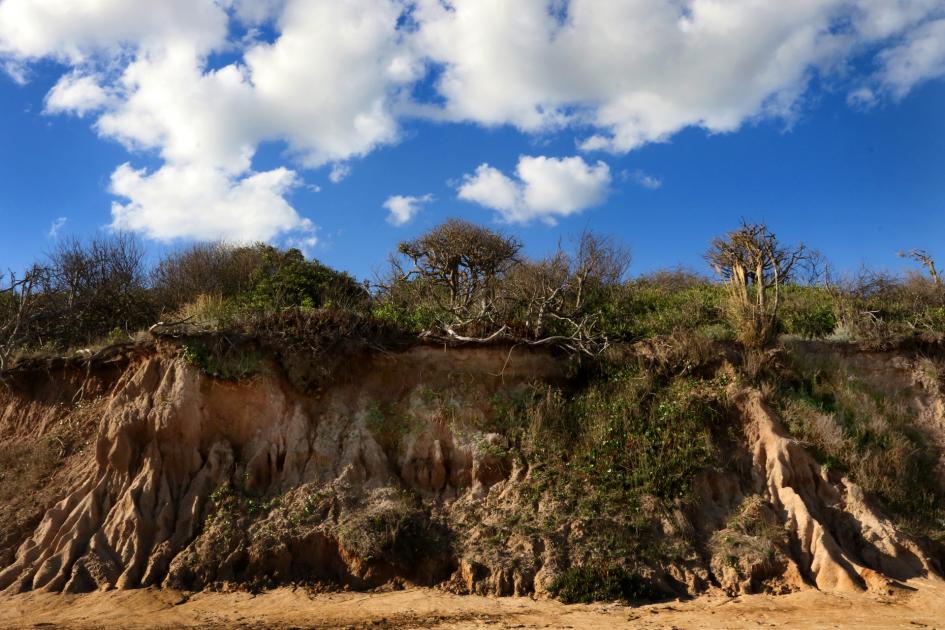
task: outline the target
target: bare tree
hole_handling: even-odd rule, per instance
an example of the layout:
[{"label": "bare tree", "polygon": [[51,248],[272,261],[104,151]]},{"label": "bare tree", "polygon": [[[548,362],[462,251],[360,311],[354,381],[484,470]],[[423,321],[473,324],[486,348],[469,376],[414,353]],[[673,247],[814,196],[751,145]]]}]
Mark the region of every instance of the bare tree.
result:
[{"label": "bare tree", "polygon": [[600,311],[598,301],[610,299],[610,295],[600,295],[622,282],[630,261],[630,251],[608,238],[589,232],[583,232],[573,252],[567,252],[560,245],[555,253],[541,261],[520,264],[507,276],[507,290],[516,313],[508,317],[509,321],[520,318],[530,344],[553,344],[586,354],[595,354],[607,346],[608,340],[600,329]]},{"label": "bare tree", "polygon": [[173,310],[202,296],[232,297],[250,289],[253,283],[253,273],[261,264],[264,250],[261,245],[240,247],[218,241],[198,243],[170,254],[161,260],[151,273],[151,281],[160,301],[165,308]]},{"label": "bare tree", "polygon": [[814,286],[821,285],[825,287],[829,286],[830,278],[830,263],[826,256],[819,250],[811,249],[806,249],[803,265],[803,274],[798,281],[809,286]]},{"label": "bare tree", "polygon": [[579,237],[576,251],[572,258],[572,282],[574,286],[574,307],[579,309],[583,306],[589,295],[603,287],[615,285],[623,280],[630,265],[631,257],[629,249],[620,244],[612,236],[604,236],[585,230]]},{"label": "bare tree", "polygon": [[803,245],[791,247],[782,245],[766,225],[743,222],[740,228],[713,240],[706,254],[706,259],[720,277],[727,282],[729,290],[729,311],[740,340],[746,347],[765,348],[774,341],[777,331],[777,316],[781,301],[781,287],[790,280],[800,263],[807,259],[807,251]]},{"label": "bare tree", "polygon": [[550,257],[532,262],[519,257],[521,246],[518,240],[462,221],[450,220],[413,241],[401,243],[398,249],[401,258],[393,257],[391,277],[381,283],[383,299],[402,311],[432,313],[435,324],[420,333],[427,337],[440,335],[462,342],[487,342],[501,339],[529,345],[552,345],[587,354],[595,354],[607,345],[599,326],[601,293],[621,282],[629,263],[629,252],[609,239],[589,233],[582,234],[571,252],[560,246]]},{"label": "bare tree", "polygon": [[913,249],[906,252],[901,250],[898,254],[900,257],[907,258],[916,261],[927,269],[929,276],[936,287],[941,287],[942,283],[933,257],[924,250],[920,249]]},{"label": "bare tree", "polygon": [[0,273],[0,373],[8,367],[10,360],[23,343],[29,340],[33,323],[41,314],[39,289],[47,282],[48,269],[35,265],[18,277],[15,272],[10,270],[7,281]]},{"label": "bare tree", "polygon": [[129,234],[118,233],[105,237],[97,238],[85,243],[74,238],[62,240],[57,248],[49,257],[47,282],[42,290],[47,300],[57,308],[59,315],[46,321],[47,333],[64,345],[89,343],[118,329],[127,331],[147,327],[156,316],[156,307],[147,292],[147,277],[145,265],[145,249],[138,239]]},{"label": "bare tree", "polygon": [[434,302],[442,315],[439,322],[443,332],[454,338],[464,338],[463,331],[470,329],[480,332],[494,324],[498,297],[497,288],[499,279],[515,265],[522,246],[518,239],[457,219],[451,219],[414,240],[400,243],[397,250],[407,261],[406,266],[395,258],[392,264],[400,281],[420,281],[416,286],[423,291],[425,298]]}]

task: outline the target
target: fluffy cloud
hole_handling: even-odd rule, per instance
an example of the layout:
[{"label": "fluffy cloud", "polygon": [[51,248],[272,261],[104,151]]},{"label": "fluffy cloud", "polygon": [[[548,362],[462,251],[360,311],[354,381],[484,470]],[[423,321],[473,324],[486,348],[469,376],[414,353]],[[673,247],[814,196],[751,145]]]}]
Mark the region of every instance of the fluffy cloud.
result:
[{"label": "fluffy cloud", "polygon": [[348,164],[342,163],[335,163],[332,167],[329,173],[329,179],[331,182],[336,184],[341,182],[351,174],[351,168]]},{"label": "fluffy cloud", "polygon": [[488,164],[481,164],[473,175],[466,175],[458,193],[459,198],[479,204],[497,211],[503,220],[512,223],[525,223],[537,219],[553,224],[557,218],[569,216],[601,203],[606,197],[611,180],[610,169],[605,163],[599,161],[592,166],[579,157],[558,158],[521,156],[516,167],[516,179],[512,179]]},{"label": "fluffy cloud", "polygon": [[[111,0],[0,0],[0,67],[20,82],[28,80],[31,63],[48,58],[63,64],[63,75],[46,97],[46,112],[93,116],[96,131],[135,152],[145,150],[164,161],[153,174],[122,166],[113,176],[119,183],[135,173],[148,193],[129,190],[115,207],[114,224],[140,225],[144,233],[205,237],[217,226],[229,234],[230,221],[185,221],[179,230],[155,219],[172,199],[186,208],[222,208],[235,201],[247,219],[236,222],[238,234],[257,226],[261,237],[305,228],[284,195],[289,187],[271,182],[298,168],[331,168],[331,180],[338,181],[351,161],[401,137],[400,121],[409,116],[517,127],[528,132],[571,132],[582,151],[626,152],[693,126],[724,133],[763,117],[793,118],[816,77],[848,84],[851,105],[865,106],[884,98],[901,98],[920,82],[945,74],[945,0],[515,0]],[[463,185],[467,195],[515,220],[566,215],[590,204],[567,184],[601,176],[599,168],[566,161],[520,163],[516,181],[485,165]],[[260,144],[284,142],[286,166],[263,174],[253,171],[253,159]],[[169,173],[209,175],[212,185],[176,187]],[[557,167],[564,185],[541,177]]]},{"label": "fluffy cloud", "polygon": [[431,202],[433,198],[432,194],[427,194],[422,196],[409,196],[395,195],[390,197],[383,203],[383,207],[389,211],[388,222],[396,226],[402,226],[412,220],[415,215],[419,212],[422,205]]},{"label": "fluffy cloud", "polygon": [[245,24],[254,25],[258,25],[277,18],[285,5],[287,0],[223,0],[223,4],[232,10],[237,20]]},{"label": "fluffy cloud", "polygon": [[458,193],[459,198],[479,204],[499,211],[502,215],[507,217],[513,215],[518,207],[522,205],[522,198],[521,185],[517,183],[497,169],[487,164],[483,164],[478,167],[473,175],[466,175]]},{"label": "fluffy cloud", "polygon": [[139,232],[150,238],[167,241],[179,238],[222,239],[238,242],[246,242],[258,239],[267,240],[286,232],[314,234],[314,227],[309,220],[301,218],[283,197],[300,182],[295,172],[282,168],[234,177],[219,169],[174,166],[166,165],[153,173],[135,169],[125,163],[112,174],[110,190],[115,195],[126,199],[126,203],[116,202],[112,205],[112,228]]},{"label": "fluffy cloud", "polygon": [[94,77],[73,73],[61,77],[46,96],[45,105],[45,111],[52,114],[63,113],[71,113],[81,117],[90,112],[100,110],[112,102],[112,98],[99,84]]},{"label": "fluffy cloud", "polygon": [[133,0],[5,0],[0,3],[0,52],[22,58],[33,59],[48,57],[76,64],[87,60],[91,56],[104,53],[113,57],[120,56],[126,48],[147,50],[164,48],[169,42],[185,42],[201,52],[208,51],[225,43],[228,26],[227,13],[213,0],[162,0],[158,2],[140,2]]},{"label": "fluffy cloud", "polygon": [[[397,0],[294,0],[251,3],[240,0],[174,0],[144,4],[127,0],[78,0],[69,4],[51,0],[3,0],[0,4],[0,53],[18,63],[46,56],[74,66],[47,95],[46,112],[82,115],[100,111],[94,126],[100,135],[119,141],[131,151],[154,150],[165,163],[152,175],[123,165],[112,175],[113,190],[130,201],[113,205],[113,226],[138,230],[156,238],[268,238],[307,227],[285,198],[289,168],[254,174],[251,162],[260,143],[271,141],[286,143],[288,159],[311,169],[333,162],[332,181],[339,181],[350,170],[343,162],[398,139],[398,125],[390,107],[401,89],[415,79],[420,69],[396,28],[404,6]],[[227,41],[228,22],[258,23],[275,19],[276,36],[271,42]],[[238,52],[238,61],[214,68],[208,66],[209,52]],[[196,175],[208,177],[206,186],[191,185]]]},{"label": "fluffy cloud", "polygon": [[923,25],[909,34],[902,43],[883,52],[880,56],[882,68],[877,77],[879,83],[897,98],[902,98],[917,84],[932,77],[939,77],[945,75],[945,19],[940,19]]},{"label": "fluffy cloud", "polygon": [[[437,88],[446,101],[445,114],[454,120],[469,120],[489,125],[511,124],[525,130],[548,130],[574,123],[598,129],[580,141],[581,149],[626,152],[648,142],[661,141],[687,126],[700,126],[712,132],[727,132],[758,116],[792,117],[814,73],[828,74],[872,46],[900,37],[921,36],[922,22],[945,11],[944,0],[800,0],[794,3],[751,0],[606,1],[578,0],[557,3],[546,0],[418,0],[419,46],[442,70]],[[918,49],[903,50],[910,60],[917,54],[929,61],[912,66],[919,81],[941,71],[943,62],[928,50],[931,39]]]}]

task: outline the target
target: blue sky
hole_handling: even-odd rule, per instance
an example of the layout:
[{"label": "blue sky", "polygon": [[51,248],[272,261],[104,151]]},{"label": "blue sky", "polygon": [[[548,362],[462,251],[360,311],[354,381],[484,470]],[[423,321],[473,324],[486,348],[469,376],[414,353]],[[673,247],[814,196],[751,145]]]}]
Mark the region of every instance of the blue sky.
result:
[{"label": "blue sky", "polygon": [[[264,238],[280,244],[301,244],[313,256],[363,278],[373,275],[399,240],[412,237],[447,217],[458,216],[518,234],[537,257],[584,228],[615,235],[633,249],[635,274],[683,264],[704,271],[701,255],[710,239],[745,219],[767,221],[780,237],[819,248],[840,269],[852,270],[861,264],[902,270],[896,251],[919,246],[945,258],[945,50],[928,52],[945,14],[942,3],[920,0],[893,26],[852,2],[824,2],[858,12],[853,33],[861,42],[837,53],[835,42],[814,45],[787,64],[781,58],[793,31],[818,25],[825,34],[837,28],[836,6],[772,25],[772,39],[720,54],[719,64],[771,54],[785,75],[771,80],[771,68],[720,73],[702,86],[689,67],[664,67],[687,91],[632,65],[609,67],[616,50],[597,50],[594,9],[571,3],[574,34],[560,46],[584,46],[597,66],[570,68],[574,79],[556,77],[559,50],[543,45],[524,51],[521,33],[505,41],[501,11],[465,15],[460,2],[447,13],[394,0],[356,0],[349,15],[307,10],[318,3],[271,2],[255,16],[232,1],[205,6],[206,30],[195,27],[186,62],[162,65],[173,44],[160,43],[163,33],[121,31],[121,1],[109,0],[115,15],[97,15],[91,2],[87,20],[105,40],[89,39],[88,30],[55,30],[55,2],[8,0],[0,5],[0,58],[9,72],[0,75],[0,265],[17,269],[56,245],[50,227],[64,216],[58,235],[88,236],[117,227],[139,231],[154,256],[199,237]],[[280,58],[281,38],[294,30],[315,38],[327,21],[353,19],[383,6],[394,20],[387,34],[383,22],[363,36],[377,45],[368,61],[338,42],[322,42],[335,48],[292,49],[304,62]],[[522,58],[528,75],[517,75],[498,59],[492,67],[449,46],[452,40],[484,34]],[[239,69],[225,86],[212,82],[190,102],[173,87],[179,73],[184,90],[223,68]],[[394,195],[423,198],[410,219],[397,226],[383,204]],[[312,83],[297,93],[278,73],[297,78],[313,66]],[[623,82],[622,92],[583,84],[600,67],[601,81]],[[185,3],[163,20],[201,24]],[[261,172],[275,179],[248,192],[244,181]],[[721,18],[693,6],[692,20],[713,24]],[[371,122],[365,131],[347,115],[360,107]],[[141,63],[145,77],[131,86],[126,79],[133,64]],[[214,194],[202,190],[203,174],[220,179]],[[274,87],[263,106],[249,99],[263,93],[270,78]],[[723,102],[714,84],[721,81],[736,95]],[[536,29],[544,28],[538,0],[521,0],[536,7]],[[191,188],[176,183],[187,173],[197,173]],[[162,78],[167,90],[147,86],[152,77]],[[114,201],[127,208],[122,220],[112,211]],[[494,95],[491,86],[509,85],[509,94]],[[244,91],[233,104],[223,100],[238,89]],[[637,96],[658,93],[656,106]],[[404,14],[420,23],[405,31]],[[382,71],[360,66],[380,60]],[[654,55],[668,55],[654,40]],[[349,171],[333,182],[331,172]],[[302,112],[308,98],[318,102]]]}]

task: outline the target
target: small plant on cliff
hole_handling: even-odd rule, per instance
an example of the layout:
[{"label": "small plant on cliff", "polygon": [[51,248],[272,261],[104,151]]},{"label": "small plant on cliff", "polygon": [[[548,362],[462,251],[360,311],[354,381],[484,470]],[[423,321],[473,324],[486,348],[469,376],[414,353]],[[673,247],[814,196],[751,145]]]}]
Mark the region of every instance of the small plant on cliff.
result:
[{"label": "small plant on cliff", "polygon": [[[709,542],[709,548],[712,554],[712,564],[720,573],[724,573],[727,568],[734,572],[739,580],[751,579],[758,581],[770,575],[776,575],[783,568],[778,565],[782,562],[781,551],[786,549],[789,541],[787,530],[777,522],[777,518],[771,506],[758,495],[753,495],[745,499],[739,507],[729,518],[724,528],[714,533]],[[757,584],[752,584],[750,588],[756,588]]]},{"label": "small plant on cliff", "polygon": [[447,529],[432,518],[429,510],[414,496],[405,491],[381,501],[378,505],[353,509],[339,530],[339,541],[347,552],[365,561],[385,562],[399,569],[413,570],[420,559],[433,557],[448,550],[449,538]]},{"label": "small plant on cliff", "polygon": [[641,576],[622,567],[614,565],[591,564],[572,567],[566,570],[555,579],[548,590],[565,604],[590,603],[597,601],[622,601],[628,603],[650,602],[663,598],[662,593]]},{"label": "small plant on cliff", "polygon": [[374,438],[391,461],[395,461],[400,451],[401,442],[410,432],[414,424],[411,416],[400,413],[395,405],[380,402],[375,400],[370,402],[365,412],[365,423]]},{"label": "small plant on cliff", "polygon": [[185,361],[209,375],[219,379],[236,381],[248,378],[259,373],[263,367],[263,358],[261,353],[249,348],[236,346],[226,343],[221,338],[190,339],[183,344],[182,355]]}]

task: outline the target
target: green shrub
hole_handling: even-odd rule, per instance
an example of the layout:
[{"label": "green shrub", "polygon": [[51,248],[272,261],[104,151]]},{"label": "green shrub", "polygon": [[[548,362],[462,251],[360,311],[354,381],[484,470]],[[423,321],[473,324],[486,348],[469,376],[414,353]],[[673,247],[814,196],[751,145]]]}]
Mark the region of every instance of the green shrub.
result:
[{"label": "green shrub", "polygon": [[369,405],[365,417],[365,423],[374,438],[391,460],[395,461],[400,451],[401,442],[410,432],[413,427],[413,420],[410,416],[399,413],[398,409],[393,405],[372,401]]},{"label": "green shrub", "polygon": [[899,518],[904,525],[936,539],[945,539],[945,498],[936,483],[936,453],[912,421],[908,403],[878,391],[836,362],[811,361],[798,358],[795,362],[796,380],[782,387],[779,403],[790,432],[809,444],[823,466],[848,474],[868,493]]},{"label": "green shrub", "polygon": [[382,561],[400,569],[413,570],[421,559],[435,556],[448,548],[449,538],[447,530],[440,524],[432,519],[429,510],[423,508],[415,496],[403,493],[370,509],[352,514],[340,528],[340,542],[348,552],[365,561]]},{"label": "green shrub", "polygon": [[208,375],[222,380],[239,381],[256,375],[262,371],[264,364],[262,353],[243,344],[237,345],[228,342],[220,337],[208,337],[204,339],[191,339],[184,342],[182,354],[184,360]]},{"label": "green shrub", "polygon": [[780,311],[780,328],[783,333],[795,335],[808,339],[824,338],[830,336],[836,328],[838,322],[833,298],[826,289],[819,287],[813,287],[794,285],[788,285],[782,288],[782,297],[783,301]]},{"label": "green shrub", "polygon": [[696,276],[676,272],[643,277],[629,282],[613,292],[598,304],[601,315],[601,326],[612,340],[634,341],[669,334],[678,329],[684,329],[695,332],[710,332],[714,337],[730,338],[732,333],[723,316],[721,305],[724,294],[721,287]]},{"label": "green shrub", "polygon": [[406,332],[417,334],[430,329],[437,323],[436,311],[425,304],[415,304],[408,300],[397,301],[389,298],[375,303],[371,311],[372,316],[379,320],[385,321]]},{"label": "green shrub", "polygon": [[619,566],[594,564],[571,567],[555,578],[549,588],[550,593],[566,604],[587,603],[598,601],[650,602],[660,599],[662,594],[644,578]]},{"label": "green shrub", "polygon": [[365,289],[346,273],[336,271],[315,260],[309,260],[297,249],[282,251],[270,246],[257,245],[261,253],[259,266],[251,274],[252,287],[245,296],[245,300],[254,308],[260,310],[276,310],[289,307],[313,308],[330,306],[341,307],[359,307],[366,303],[368,298]]},{"label": "green shrub", "polygon": [[694,475],[714,462],[716,451],[712,434],[724,413],[717,401],[708,397],[689,379],[678,379],[663,388],[649,390],[631,377],[623,377],[601,388],[594,388],[576,401],[575,412],[580,423],[592,430],[585,438],[586,447],[575,466],[597,490],[650,495],[669,501],[688,496]]}]

